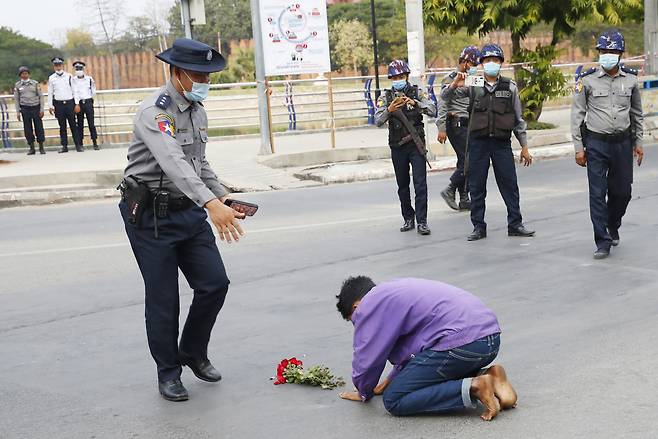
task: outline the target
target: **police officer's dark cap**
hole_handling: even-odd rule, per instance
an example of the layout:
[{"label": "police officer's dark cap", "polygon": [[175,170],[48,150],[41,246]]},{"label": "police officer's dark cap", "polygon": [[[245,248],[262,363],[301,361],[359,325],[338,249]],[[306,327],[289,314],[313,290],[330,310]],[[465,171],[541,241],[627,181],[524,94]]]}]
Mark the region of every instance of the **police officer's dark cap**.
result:
[{"label": "police officer's dark cap", "polygon": [[55,57],[51,59],[51,62],[54,64],[63,64],[64,60],[60,57]]},{"label": "police officer's dark cap", "polygon": [[73,67],[77,70],[82,70],[86,65],[84,62],[80,61],[76,61],[73,63]]},{"label": "police officer's dark cap", "polygon": [[30,72],[28,67],[26,66],[20,66],[18,69],[18,75],[20,75],[24,72]]},{"label": "police officer's dark cap", "polygon": [[172,47],[155,56],[166,63],[180,68],[185,70],[204,73],[218,72],[224,69],[226,65],[226,61],[222,55],[211,47],[205,44],[195,40],[184,38],[178,38],[174,42]]}]

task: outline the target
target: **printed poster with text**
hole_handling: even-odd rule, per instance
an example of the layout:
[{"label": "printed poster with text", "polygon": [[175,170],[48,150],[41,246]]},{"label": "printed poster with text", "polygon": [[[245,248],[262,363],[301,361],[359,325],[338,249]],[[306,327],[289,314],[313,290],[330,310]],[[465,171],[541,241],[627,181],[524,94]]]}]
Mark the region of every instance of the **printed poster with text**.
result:
[{"label": "printed poster with text", "polygon": [[328,28],[326,8],[326,0],[301,0],[297,2],[292,2],[288,0],[260,0],[265,68],[266,76],[330,72],[330,58]]}]

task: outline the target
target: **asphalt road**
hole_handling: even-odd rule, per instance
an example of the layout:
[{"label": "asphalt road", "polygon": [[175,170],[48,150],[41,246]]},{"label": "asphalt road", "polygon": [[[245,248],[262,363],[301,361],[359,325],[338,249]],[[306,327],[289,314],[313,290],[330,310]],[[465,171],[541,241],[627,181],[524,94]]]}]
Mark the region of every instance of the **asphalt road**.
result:
[{"label": "asphalt road", "polygon": [[[228,300],[216,325],[209,355],[225,376],[219,385],[200,382],[186,369],[182,378],[192,397],[185,403],[167,403],[157,394],[155,368],[147,350],[143,321],[143,286],[114,202],[105,202],[0,210],[0,438],[322,438],[423,438],[448,437],[537,438],[647,438],[655,435],[658,356],[658,168],[655,148],[647,148],[647,162],[637,170],[633,198],[621,232],[621,244],[606,261],[593,261],[593,236],[588,214],[585,172],[566,159],[540,162],[527,169],[519,169],[522,209],[527,225],[538,230],[535,239],[507,238],[504,209],[491,175],[488,207],[489,239],[474,243],[465,242],[471,226],[466,215],[447,210],[438,196],[449,175],[445,172],[430,177],[430,237],[398,233],[400,221],[393,180],[246,195],[242,198],[261,204],[261,212],[245,224],[249,234],[238,245],[220,245],[232,282]],[[270,379],[280,358],[305,355],[306,364],[323,363],[349,379],[351,354],[351,326],[336,313],[334,296],[346,275],[369,274],[376,280],[415,275],[456,284],[480,296],[497,313],[503,329],[500,360],[520,394],[519,407],[485,424],[473,410],[437,416],[394,418],[386,413],[379,397],[367,404],[339,400],[336,392],[290,385],[273,386]],[[191,291],[181,276],[182,310],[190,303]]]}]

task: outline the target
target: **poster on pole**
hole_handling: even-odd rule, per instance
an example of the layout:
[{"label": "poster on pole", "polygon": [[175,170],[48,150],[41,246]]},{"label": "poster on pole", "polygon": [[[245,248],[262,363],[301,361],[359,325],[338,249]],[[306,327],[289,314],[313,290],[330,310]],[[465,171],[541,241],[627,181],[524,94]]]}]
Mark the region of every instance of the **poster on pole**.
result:
[{"label": "poster on pole", "polygon": [[322,73],[331,71],[330,58],[326,0],[297,0],[297,2],[289,0],[260,0],[260,14],[262,30],[263,46],[266,76],[297,74]]}]

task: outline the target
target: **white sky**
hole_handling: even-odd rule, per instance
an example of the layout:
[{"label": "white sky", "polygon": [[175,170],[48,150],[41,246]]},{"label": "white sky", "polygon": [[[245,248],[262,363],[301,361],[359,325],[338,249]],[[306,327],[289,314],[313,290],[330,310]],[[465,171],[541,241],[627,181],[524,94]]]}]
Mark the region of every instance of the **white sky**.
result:
[{"label": "white sky", "polygon": [[[96,17],[89,17],[89,10],[85,4],[93,3],[93,0],[29,0],[25,1],[15,0],[3,0],[4,5],[0,14],[0,26],[10,27],[26,36],[39,39],[57,46],[63,42],[65,29],[84,27],[93,34],[94,30],[91,25]],[[124,0],[125,15],[128,17],[148,14],[153,7],[155,0]],[[159,8],[166,12],[175,0],[156,0]]]}]

